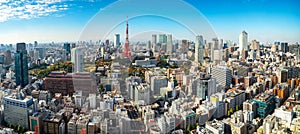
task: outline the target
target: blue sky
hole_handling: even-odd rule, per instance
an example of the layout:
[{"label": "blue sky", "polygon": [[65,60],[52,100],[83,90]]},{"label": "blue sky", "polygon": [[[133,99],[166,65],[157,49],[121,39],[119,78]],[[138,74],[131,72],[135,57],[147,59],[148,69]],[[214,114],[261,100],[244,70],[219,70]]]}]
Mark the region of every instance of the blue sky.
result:
[{"label": "blue sky", "polygon": [[[84,1],[46,0],[32,0],[19,3],[13,0],[0,0],[0,43],[6,44],[11,43],[22,42],[31,43],[35,40],[39,42],[55,42],[76,41],[81,40],[82,34],[91,32],[87,29],[96,27],[93,32],[98,33],[104,32],[101,36],[91,37],[94,40],[104,38],[111,39],[114,33],[120,33],[124,38],[126,15],[133,15],[129,17],[130,29],[130,38],[138,40],[152,39],[149,34],[162,32],[173,34],[175,39],[194,39],[194,34],[204,34],[214,31],[217,37],[237,42],[239,33],[244,30],[248,31],[249,40],[256,39],[263,42],[286,41],[292,43],[300,41],[300,11],[298,5],[300,5],[300,1],[296,0],[200,0],[184,0],[187,4],[192,6],[203,15],[199,17],[195,11],[185,12],[186,5],[175,4],[177,0],[172,0],[162,3],[151,3],[145,0],[145,4],[139,3],[134,0],[121,0],[132,4],[130,7],[117,5],[115,0],[88,0]],[[146,8],[152,9],[151,5],[163,5],[165,8],[153,12],[161,15],[148,15],[150,11],[140,11]],[[105,26],[113,23],[115,26],[105,30]],[[132,14],[138,11],[140,16],[136,17]],[[211,27],[208,29],[202,30],[206,27]],[[208,36],[206,40],[212,40]],[[117,7],[118,10],[111,10]],[[120,20],[113,20],[118,17]],[[97,27],[102,24],[104,27]],[[197,30],[197,26],[202,27]],[[144,7],[140,9],[137,7]],[[139,33],[145,33],[144,35]]]}]

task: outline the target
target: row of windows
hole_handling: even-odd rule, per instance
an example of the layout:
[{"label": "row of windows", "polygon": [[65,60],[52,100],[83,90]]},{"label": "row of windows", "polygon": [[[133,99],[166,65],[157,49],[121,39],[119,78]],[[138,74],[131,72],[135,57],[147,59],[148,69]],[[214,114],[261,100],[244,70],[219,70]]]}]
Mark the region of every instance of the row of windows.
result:
[{"label": "row of windows", "polygon": [[6,101],[5,104],[17,106],[26,108],[25,104],[21,104],[19,103]]},{"label": "row of windows", "polygon": [[12,101],[4,101],[4,104],[16,106],[26,108],[28,108],[26,107],[31,105],[34,103],[32,102],[27,102],[27,105],[25,103],[21,103]]}]

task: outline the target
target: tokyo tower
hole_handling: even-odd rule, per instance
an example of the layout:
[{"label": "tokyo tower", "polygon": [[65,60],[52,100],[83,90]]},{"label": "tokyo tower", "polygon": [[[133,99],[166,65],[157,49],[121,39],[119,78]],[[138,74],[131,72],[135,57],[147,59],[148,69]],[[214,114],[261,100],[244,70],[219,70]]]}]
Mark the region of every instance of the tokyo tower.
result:
[{"label": "tokyo tower", "polygon": [[128,18],[127,16],[126,27],[126,40],[123,51],[123,58],[127,57],[128,58],[130,59],[131,58],[131,54],[129,45],[128,32]]}]

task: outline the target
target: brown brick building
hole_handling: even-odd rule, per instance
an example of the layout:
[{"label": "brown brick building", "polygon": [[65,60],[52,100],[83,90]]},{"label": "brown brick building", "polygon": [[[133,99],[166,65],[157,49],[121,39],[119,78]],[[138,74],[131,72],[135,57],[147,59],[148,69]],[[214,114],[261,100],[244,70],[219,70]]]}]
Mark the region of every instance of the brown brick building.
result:
[{"label": "brown brick building", "polygon": [[96,82],[92,75],[91,74],[87,72],[81,73],[65,73],[61,71],[52,71],[44,80],[43,85],[43,89],[49,91],[53,94],[56,93],[60,93],[63,95],[71,95],[76,91],[82,91],[83,95],[86,96],[90,93],[97,93],[97,89]]}]

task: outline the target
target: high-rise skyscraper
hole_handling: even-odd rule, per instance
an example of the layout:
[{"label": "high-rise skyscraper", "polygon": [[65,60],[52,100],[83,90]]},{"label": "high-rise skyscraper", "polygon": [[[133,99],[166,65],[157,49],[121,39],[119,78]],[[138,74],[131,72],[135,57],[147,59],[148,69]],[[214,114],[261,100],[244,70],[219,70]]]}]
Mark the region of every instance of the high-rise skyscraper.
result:
[{"label": "high-rise skyscraper", "polygon": [[160,44],[165,43],[167,43],[167,36],[164,34],[159,34],[159,42]]},{"label": "high-rise skyscraper", "polygon": [[281,42],[279,47],[279,51],[281,51],[285,53],[289,51],[288,48],[289,50],[288,45],[288,43],[286,42]]},{"label": "high-rise skyscraper", "polygon": [[83,70],[84,55],[83,54],[83,48],[73,48],[71,51],[71,61],[73,64],[73,72],[82,72]]},{"label": "high-rise skyscraper", "polygon": [[5,59],[4,62],[5,60],[5,65],[8,65],[12,63],[11,51],[9,50],[8,50],[4,52]]},{"label": "high-rise skyscraper", "polygon": [[239,51],[246,50],[248,50],[248,36],[247,32],[243,31],[242,32],[241,34],[240,32],[239,39]]},{"label": "high-rise skyscraper", "polygon": [[38,42],[36,41],[34,41],[34,47],[37,47],[38,46]]},{"label": "high-rise skyscraper", "polygon": [[45,48],[41,47],[37,47],[33,49],[35,50],[33,51],[38,52],[39,55],[37,56],[42,59],[45,57]]},{"label": "high-rise skyscraper", "polygon": [[67,55],[71,53],[71,48],[70,43],[64,43],[64,48],[66,51],[66,53]]},{"label": "high-rise skyscraper", "polygon": [[26,50],[26,44],[24,43],[17,43],[16,47],[17,45],[17,51],[21,51]]},{"label": "high-rise skyscraper", "polygon": [[224,45],[223,39],[220,39],[219,42],[219,49],[223,49]]},{"label": "high-rise skyscraper", "polygon": [[213,49],[215,50],[219,50],[220,48],[220,46],[218,38],[213,38],[212,40],[214,44],[213,48],[214,47]]},{"label": "high-rise skyscraper", "polygon": [[210,60],[214,62],[216,61],[218,62],[220,58],[219,58],[221,54],[219,54],[220,50],[220,46],[218,38],[212,38],[212,41],[214,42],[210,43],[209,42],[210,52]]},{"label": "high-rise skyscraper", "polygon": [[28,61],[27,57],[26,44],[24,43],[17,43],[17,50],[15,54],[15,70],[16,80],[16,84],[21,86],[22,87],[26,86],[28,83]]},{"label": "high-rise skyscraper", "polygon": [[116,48],[120,46],[120,34],[115,34],[114,39],[114,48]]},{"label": "high-rise skyscraper", "polygon": [[154,34],[152,36],[152,51],[155,52],[156,50],[157,36],[158,35]]},{"label": "high-rise skyscraper", "polygon": [[195,46],[195,62],[203,62],[204,52],[204,48],[203,37],[198,35],[197,37],[196,35]]},{"label": "high-rise skyscraper", "polygon": [[170,35],[169,33],[167,36],[167,46],[166,51],[168,54],[172,54],[173,50],[172,37],[171,33]]},{"label": "high-rise skyscraper", "polygon": [[146,44],[146,50],[151,50],[152,49],[151,45],[152,47],[150,39]]}]

